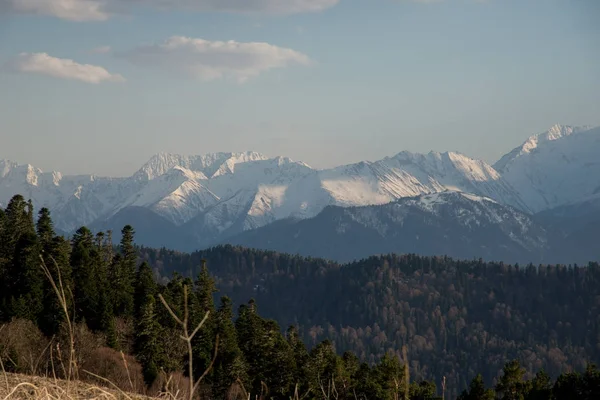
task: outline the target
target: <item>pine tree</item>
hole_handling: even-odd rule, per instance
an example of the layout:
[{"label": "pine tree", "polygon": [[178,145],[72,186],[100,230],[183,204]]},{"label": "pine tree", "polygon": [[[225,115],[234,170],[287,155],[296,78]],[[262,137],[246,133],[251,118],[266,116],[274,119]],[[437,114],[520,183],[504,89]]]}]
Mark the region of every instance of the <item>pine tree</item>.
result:
[{"label": "pine tree", "polygon": [[148,295],[154,297],[157,293],[157,285],[151,267],[147,262],[143,262],[138,269],[135,282],[134,303],[134,315],[137,320],[141,316],[142,306],[146,303]]},{"label": "pine tree", "polygon": [[162,363],[162,350],[160,346],[159,337],[161,333],[161,328],[157,320],[155,309],[155,299],[153,295],[148,294],[140,307],[140,316],[136,323],[134,350],[137,358],[142,366],[143,370],[144,379],[147,385],[151,385],[157,377]]},{"label": "pine tree", "polygon": [[405,370],[406,366],[401,363],[397,355],[386,353],[377,366],[373,369],[373,377],[377,390],[377,397],[383,399],[389,399],[391,400],[404,397],[409,388],[406,387],[405,380]]},{"label": "pine tree", "polygon": [[251,371],[251,381],[247,388],[249,392],[254,390],[260,391],[262,382],[266,381],[265,369],[266,369],[264,349],[265,343],[264,339],[266,335],[263,325],[263,321],[257,314],[257,310],[255,302],[251,299],[247,305],[240,305],[238,312],[238,317],[235,322],[236,333],[238,338],[238,344],[243,354],[248,366],[248,370]]},{"label": "pine tree", "polygon": [[547,400],[551,398],[552,392],[552,381],[549,375],[542,369],[542,370],[537,373],[531,382],[531,388],[526,395],[526,400]]},{"label": "pine tree", "polygon": [[50,215],[50,211],[46,208],[41,208],[38,214],[38,219],[36,227],[38,238],[43,249],[46,252],[52,248],[53,241],[55,234],[53,226],[53,222]]},{"label": "pine tree", "polygon": [[134,289],[136,270],[137,256],[134,245],[134,230],[130,225],[126,225],[121,231],[122,235],[120,246],[121,257],[119,263],[116,263],[114,258],[112,264],[113,272],[115,280],[111,282],[114,286],[115,302],[115,316],[123,316],[128,318],[133,316],[134,302]]},{"label": "pine tree", "polygon": [[[56,236],[54,230],[50,212],[47,208],[42,208],[39,213],[36,229],[41,251],[42,260],[48,269],[56,285],[60,286],[61,282],[67,296],[69,307],[73,305],[70,296],[72,290],[71,269],[69,259],[70,247],[69,243],[59,236]],[[56,334],[65,317],[57,296],[52,286],[51,281],[47,277],[43,276],[43,308],[39,320],[39,327],[46,335],[50,336]]]},{"label": "pine tree", "polygon": [[495,396],[494,391],[490,389],[486,389],[482,376],[479,373],[471,382],[468,390],[464,390],[458,398],[457,400],[494,400]]},{"label": "pine tree", "polygon": [[37,323],[38,319],[42,313],[43,308],[44,290],[44,277],[41,269],[39,256],[40,252],[40,247],[35,233],[28,231],[21,235],[16,245],[15,254],[9,276],[12,282],[11,298],[12,306],[12,315],[18,318],[23,318],[28,319]]},{"label": "pine tree", "polygon": [[242,353],[238,345],[237,335],[233,321],[232,301],[227,297],[222,297],[220,306],[216,314],[215,320],[215,330],[219,337],[219,344],[218,355],[213,370],[213,393],[216,398],[224,398],[228,388],[238,380],[247,384],[247,366]]},{"label": "pine tree", "polygon": [[524,381],[523,379],[525,371],[519,364],[518,360],[513,360],[505,365],[503,369],[503,374],[496,386],[495,389],[501,400],[524,400],[525,396],[529,391],[528,387],[529,383]]},{"label": "pine tree", "polygon": [[436,394],[437,390],[435,383],[427,381],[422,381],[418,382],[411,382],[409,390],[410,400],[429,400],[434,398]]},{"label": "pine tree", "polygon": [[75,313],[77,320],[85,320],[90,328],[96,330],[100,330],[102,326],[101,320],[103,315],[100,293],[101,290],[106,290],[106,286],[100,286],[104,282],[99,282],[98,272],[99,272],[97,253],[95,248],[92,234],[89,229],[82,227],[76,231],[72,239],[72,250],[70,260],[72,271],[73,281],[77,283],[74,286],[74,301]]},{"label": "pine tree", "polygon": [[[215,281],[210,275],[205,261],[203,260],[200,272],[195,283],[195,295],[190,304],[190,320],[192,326],[196,326],[201,320],[205,316],[206,312],[210,312],[208,318],[202,328],[194,338],[192,343],[194,356],[193,360],[194,366],[194,373],[197,379],[208,367],[214,355],[214,347],[216,338],[215,331],[215,310],[213,296],[216,291]],[[205,378],[205,382],[210,383],[212,379],[212,372]]]},{"label": "pine tree", "polygon": [[309,355],[305,345],[299,336],[297,328],[294,326],[290,326],[286,333],[286,339],[294,355],[294,361],[295,361],[293,373],[293,382],[299,385],[299,390],[304,394],[308,389],[308,383],[305,378],[305,373],[304,368],[307,364],[309,357]]}]

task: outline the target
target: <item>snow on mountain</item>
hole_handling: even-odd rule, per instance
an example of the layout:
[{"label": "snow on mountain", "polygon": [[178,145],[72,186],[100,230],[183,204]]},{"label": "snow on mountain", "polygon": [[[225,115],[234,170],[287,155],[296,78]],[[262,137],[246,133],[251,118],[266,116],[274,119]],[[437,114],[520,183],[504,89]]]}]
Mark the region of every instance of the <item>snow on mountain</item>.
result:
[{"label": "snow on mountain", "polygon": [[530,137],[522,146],[518,147],[503,157],[495,164],[495,168],[501,173],[503,177],[521,196],[523,200],[532,211],[536,212],[575,202],[581,201],[600,192],[600,160],[598,156],[600,149],[600,128],[578,127],[555,125],[549,131]]},{"label": "snow on mountain", "polygon": [[337,205],[346,206],[376,204],[382,204],[400,198],[449,190],[465,191],[490,197],[504,203],[521,208],[526,208],[519,196],[492,167],[482,161],[473,159],[457,153],[443,153],[431,152],[425,155],[403,152],[373,163],[365,162],[341,167],[321,172],[323,187],[330,192]]},{"label": "snow on mountain", "polygon": [[404,197],[450,190],[460,190],[490,197],[507,204],[522,206],[518,196],[488,164],[456,153],[430,153],[426,155],[403,153],[374,162],[362,162],[326,170],[316,170],[301,162],[297,162],[285,157],[270,158],[254,152],[238,153],[218,153],[195,156],[186,156],[163,153],[155,155],[131,177],[115,179],[90,176],[64,177],[58,173],[46,174],[30,166],[21,166],[8,162],[1,163],[0,202],[18,192],[33,199],[36,205],[50,207],[57,220],[57,227],[67,231],[98,220],[107,220],[117,213],[129,207],[141,207],[149,209],[177,225],[190,224],[202,225],[192,229],[194,235],[211,237],[256,228],[284,218],[307,218],[315,216],[328,205],[354,206],[386,203]]},{"label": "snow on mountain", "polygon": [[549,248],[549,239],[546,231],[529,216],[515,208],[501,204],[489,198],[461,192],[448,191],[401,199],[381,205],[342,208],[335,206],[327,207],[315,217],[296,221],[278,221],[261,228],[244,232],[226,239],[221,242],[251,247],[347,261],[382,253],[414,253],[428,255],[447,255],[463,258],[481,258],[520,262],[540,262]]},{"label": "snow on mountain", "polygon": [[51,208],[58,229],[70,231],[97,221],[107,221],[118,213],[121,219],[125,218],[128,208],[143,208],[154,212],[176,226],[185,226],[192,236],[211,238],[257,228],[285,218],[304,219],[314,217],[330,204],[346,207],[384,204],[403,198],[450,191],[462,192],[484,197],[530,212],[582,200],[600,192],[600,162],[596,161],[600,143],[600,131],[556,125],[547,132],[534,136],[505,156],[493,167],[484,162],[454,152],[419,154],[405,152],[373,162],[365,161],[330,169],[319,170],[285,157],[270,158],[255,152],[215,153],[191,156],[163,153],[154,156],[129,178],[103,178],[91,175],[64,176],[58,172],[44,172],[30,165],[22,165],[6,160],[0,161],[0,204],[6,204],[12,195],[18,193],[33,200],[36,206]]},{"label": "snow on mountain", "polygon": [[268,158],[256,152],[246,152],[242,153],[211,153],[203,155],[192,156],[164,153],[160,153],[152,157],[134,176],[139,179],[144,179],[151,180],[163,175],[176,166],[204,174],[206,178],[214,175],[221,175],[228,172],[233,173],[236,164],[260,160],[265,160]]}]

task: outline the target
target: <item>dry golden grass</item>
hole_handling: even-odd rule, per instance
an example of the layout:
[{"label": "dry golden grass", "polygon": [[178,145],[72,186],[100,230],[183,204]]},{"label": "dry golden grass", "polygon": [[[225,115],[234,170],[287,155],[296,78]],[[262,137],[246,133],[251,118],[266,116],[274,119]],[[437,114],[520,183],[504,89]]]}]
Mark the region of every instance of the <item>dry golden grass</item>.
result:
[{"label": "dry golden grass", "polygon": [[77,381],[69,381],[57,379],[26,375],[7,373],[0,372],[0,400],[34,399],[47,400],[80,400],[84,399],[121,400],[146,400],[152,398],[135,394],[126,393],[116,389]]}]

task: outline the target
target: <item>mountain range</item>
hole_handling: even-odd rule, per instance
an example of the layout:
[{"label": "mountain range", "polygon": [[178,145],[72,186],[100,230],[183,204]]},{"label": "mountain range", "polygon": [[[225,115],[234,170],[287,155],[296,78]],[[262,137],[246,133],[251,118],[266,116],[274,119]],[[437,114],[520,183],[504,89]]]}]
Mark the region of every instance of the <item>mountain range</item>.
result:
[{"label": "mountain range", "polygon": [[[118,230],[127,223],[136,227],[138,243],[150,246],[164,246],[182,250],[190,250],[228,242],[346,260],[382,252],[396,251],[426,254],[442,253],[458,257],[484,257],[519,262],[553,261],[572,252],[595,226],[590,224],[600,213],[600,128],[555,125],[547,131],[532,136],[493,165],[455,152],[419,154],[404,152],[374,162],[366,161],[329,169],[315,169],[306,164],[283,157],[270,158],[255,152],[223,153],[189,156],[162,153],[154,156],[129,178],[114,178],[89,175],[68,176],[5,160],[0,160],[0,203],[5,204],[16,193],[31,199],[37,207],[49,207],[58,230],[68,234],[83,225],[98,230]],[[568,251],[556,251],[556,246],[570,245]],[[580,257],[594,256],[586,247]]]}]

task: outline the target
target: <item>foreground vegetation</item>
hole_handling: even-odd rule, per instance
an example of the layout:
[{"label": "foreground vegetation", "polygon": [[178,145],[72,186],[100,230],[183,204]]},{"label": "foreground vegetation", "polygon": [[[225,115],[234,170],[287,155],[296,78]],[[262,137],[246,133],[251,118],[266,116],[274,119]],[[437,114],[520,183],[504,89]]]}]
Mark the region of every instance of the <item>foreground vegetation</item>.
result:
[{"label": "foreground vegetation", "polygon": [[[407,399],[457,398],[466,399],[600,399],[600,373],[589,361],[595,361],[600,350],[599,271],[597,264],[584,269],[562,267],[524,268],[493,264],[411,256],[374,258],[343,267],[335,263],[227,247],[190,255],[134,247],[134,228],[125,226],[118,251],[113,248],[111,234],[94,234],[83,227],[68,241],[54,233],[49,211],[43,208],[34,223],[33,205],[17,195],[0,214],[0,354],[3,370],[69,379],[83,379],[142,394],[177,393],[185,398],[191,391],[202,398]],[[283,333],[277,321],[260,316],[258,304],[266,315],[291,326]],[[227,294],[214,304],[217,284]],[[166,272],[175,272],[168,281],[154,279]],[[201,258],[206,258],[217,278],[212,277]],[[530,351],[525,363],[508,359],[523,359],[524,351]],[[233,303],[241,304],[234,316]],[[550,365],[550,376],[541,370]]]}]

